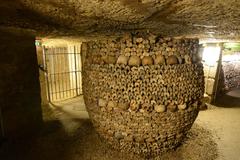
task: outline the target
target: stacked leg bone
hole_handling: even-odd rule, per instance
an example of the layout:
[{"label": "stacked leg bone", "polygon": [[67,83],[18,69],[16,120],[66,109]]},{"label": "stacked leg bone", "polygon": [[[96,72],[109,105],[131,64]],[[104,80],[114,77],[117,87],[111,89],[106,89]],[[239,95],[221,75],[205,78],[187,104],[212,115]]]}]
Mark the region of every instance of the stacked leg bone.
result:
[{"label": "stacked leg bone", "polygon": [[191,127],[197,116],[200,103],[204,90],[203,68],[197,57],[198,43],[197,39],[185,39],[163,38],[152,35],[132,35],[128,34],[122,38],[114,40],[91,42],[88,43],[88,49],[87,60],[84,69],[84,97],[90,117],[97,131],[107,142],[111,144],[114,148],[147,156],[153,156],[174,148],[180,144],[185,134]]}]

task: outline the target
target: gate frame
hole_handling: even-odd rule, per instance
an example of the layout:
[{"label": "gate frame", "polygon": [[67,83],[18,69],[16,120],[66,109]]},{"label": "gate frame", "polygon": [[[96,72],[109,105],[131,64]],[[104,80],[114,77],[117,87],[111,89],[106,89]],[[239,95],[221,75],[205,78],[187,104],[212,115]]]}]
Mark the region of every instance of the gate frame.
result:
[{"label": "gate frame", "polygon": [[[81,91],[82,90],[81,86],[80,89],[79,86],[78,81],[79,81],[81,84],[82,80],[78,80],[79,79],[78,77],[78,73],[79,71],[81,75],[82,73],[82,64],[81,65],[81,67],[79,63],[79,68],[78,70],[77,63],[77,54],[81,55],[80,56],[80,58],[81,64],[82,62],[81,46],[79,53],[76,53],[76,48],[74,44],[73,49],[73,53],[69,53],[67,50],[67,53],[62,53],[69,55],[69,54],[73,54],[74,60],[73,59],[74,65],[74,71],[69,71],[69,76],[71,72],[75,74],[75,82],[76,88],[75,86],[76,95],[72,97],[64,99],[62,100],[65,100],[76,97],[82,95]],[[47,90],[47,98],[49,103],[52,103],[54,98],[52,97],[55,92],[53,92],[53,89],[51,93],[50,89],[50,80],[49,76],[51,76],[48,70],[47,60],[46,56],[47,58],[48,55],[46,50],[48,49],[44,46],[43,47],[43,64],[45,79],[47,86],[46,84]],[[56,55],[59,54],[55,52],[55,48],[53,47],[51,47],[52,51],[51,55]],[[59,88],[59,93],[63,92],[62,91],[61,92]],[[56,100],[59,101],[61,101],[61,97],[60,100]],[[79,76],[82,77],[82,76],[83,75]],[[58,48],[57,46],[56,48]],[[71,96],[71,93],[70,94]]]}]

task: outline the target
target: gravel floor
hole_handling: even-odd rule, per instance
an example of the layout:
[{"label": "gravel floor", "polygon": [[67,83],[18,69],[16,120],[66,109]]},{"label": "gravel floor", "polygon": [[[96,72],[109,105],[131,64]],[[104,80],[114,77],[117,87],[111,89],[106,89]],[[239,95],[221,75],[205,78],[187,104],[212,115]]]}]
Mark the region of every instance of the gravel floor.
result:
[{"label": "gravel floor", "polygon": [[144,158],[130,153],[126,154],[112,149],[109,145],[100,139],[93,127],[84,108],[82,97],[80,97],[71,102],[66,101],[62,107],[61,104],[54,106],[43,106],[43,117],[45,121],[44,125],[38,134],[31,137],[27,137],[17,141],[3,143],[0,147],[0,160],[136,160],[203,160],[240,160],[240,117],[240,99],[227,95],[222,97],[218,100],[217,107],[213,105],[209,105],[209,109],[200,113],[192,128],[189,132],[183,144],[174,151],[165,154],[158,157]]},{"label": "gravel floor", "polygon": [[1,148],[0,153],[1,160],[72,160],[141,160],[147,159],[158,160],[212,160],[216,159],[218,155],[217,146],[214,139],[216,139],[216,134],[212,131],[205,129],[205,127],[195,123],[186,138],[183,144],[175,151],[173,151],[161,156],[152,158],[146,158],[140,157],[131,153],[127,154],[114,150],[103,141],[99,137],[95,131],[89,119],[77,119],[71,118],[71,116],[59,110],[52,111],[48,110],[47,112],[45,109],[45,118],[47,118],[46,122],[41,132],[37,135],[31,138],[23,139],[20,141],[4,144]]}]

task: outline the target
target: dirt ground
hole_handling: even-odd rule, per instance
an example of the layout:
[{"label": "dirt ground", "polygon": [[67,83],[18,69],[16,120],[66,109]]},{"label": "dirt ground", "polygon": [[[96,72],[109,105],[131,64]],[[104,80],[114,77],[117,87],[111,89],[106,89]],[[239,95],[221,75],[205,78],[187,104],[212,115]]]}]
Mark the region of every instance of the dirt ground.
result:
[{"label": "dirt ground", "polygon": [[[82,98],[81,97],[72,101],[68,101],[50,106],[43,106],[43,110],[45,123],[41,131],[37,135],[16,141],[3,143],[0,149],[0,159],[3,160],[136,160],[142,160],[146,159],[130,153],[126,154],[120,152],[112,149],[107,143],[101,140],[95,131],[87,115]],[[153,160],[225,160],[240,160],[240,104],[239,99],[230,101],[235,105],[228,104],[228,107],[219,107],[211,106],[209,110],[201,111],[197,119],[182,145],[174,151],[173,151],[159,157],[149,158]],[[228,101],[229,96],[224,99]]]}]

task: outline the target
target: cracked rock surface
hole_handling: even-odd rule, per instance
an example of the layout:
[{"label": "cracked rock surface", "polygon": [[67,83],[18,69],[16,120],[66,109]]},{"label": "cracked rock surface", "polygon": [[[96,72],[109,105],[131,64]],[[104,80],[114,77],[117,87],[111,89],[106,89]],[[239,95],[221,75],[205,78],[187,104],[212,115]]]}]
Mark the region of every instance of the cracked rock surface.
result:
[{"label": "cracked rock surface", "polygon": [[12,0],[10,1],[3,1],[0,5],[0,21],[1,27],[9,27],[29,29],[37,35],[46,36],[50,35],[57,36],[96,36],[117,35],[130,30],[149,30],[163,35],[174,36],[192,36],[202,38],[210,37],[229,39],[240,39],[240,22],[238,18],[240,15],[240,2],[237,0],[230,0],[226,1],[222,0],[204,0],[200,1],[196,0],[113,0],[55,0]]}]

